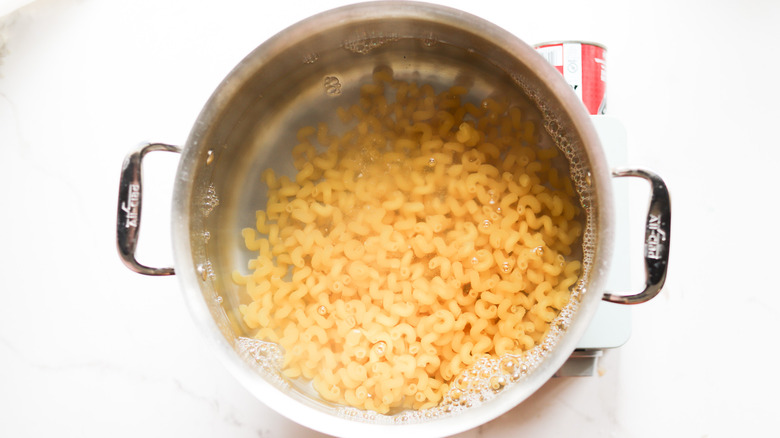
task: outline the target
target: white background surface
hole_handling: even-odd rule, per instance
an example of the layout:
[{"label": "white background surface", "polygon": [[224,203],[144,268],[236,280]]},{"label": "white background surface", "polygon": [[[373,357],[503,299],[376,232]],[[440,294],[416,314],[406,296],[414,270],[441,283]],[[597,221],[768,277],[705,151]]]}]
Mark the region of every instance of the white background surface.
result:
[{"label": "white background surface", "polygon": [[[39,0],[12,12],[25,1],[4,4],[0,21],[0,188],[0,437],[61,436],[317,437],[321,435],[290,422],[250,396],[213,358],[192,324],[174,277],[150,278],[134,274],[122,266],[116,254],[114,229],[119,168],[125,154],[143,140],[183,144],[202,105],[228,71],[258,44],[288,25],[340,2],[298,2],[141,0],[133,2]],[[633,308],[633,335],[627,344],[602,358],[598,377],[553,379],[528,400],[501,418],[459,436],[698,437],[765,436],[777,433],[778,389],[775,354],[778,346],[777,217],[779,89],[777,85],[780,3],[773,0],[624,2],[614,1],[513,2],[511,7],[493,1],[443,2],[491,20],[529,43],[561,39],[595,40],[608,46],[609,114],[622,120],[629,133],[629,161],[663,175],[673,196],[673,244],[667,288],[655,301]],[[170,264],[169,242],[165,214],[144,209],[147,263]],[[170,184],[176,157],[154,159],[162,171],[148,170],[149,186]],[[155,196],[166,206],[169,189],[161,189]]]}]

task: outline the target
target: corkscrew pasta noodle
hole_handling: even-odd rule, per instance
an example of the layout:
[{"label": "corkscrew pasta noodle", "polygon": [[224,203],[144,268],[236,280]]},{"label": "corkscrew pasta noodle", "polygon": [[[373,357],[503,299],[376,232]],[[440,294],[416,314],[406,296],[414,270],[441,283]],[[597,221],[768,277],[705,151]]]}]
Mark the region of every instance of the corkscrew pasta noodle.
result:
[{"label": "corkscrew pasta noodle", "polygon": [[233,281],[247,291],[247,303],[239,306],[244,322],[258,339],[277,343],[284,349],[283,374],[289,378],[307,378],[324,400],[382,413],[434,407],[443,398],[455,377],[482,355],[520,354],[541,342],[551,322],[570,299],[569,288],[576,283],[582,263],[570,258],[583,230],[578,203],[568,172],[560,172],[553,161],[562,159],[554,147],[539,147],[538,126],[521,109],[500,98],[487,98],[479,106],[464,101],[469,89],[457,85],[437,94],[430,85],[396,80],[389,69],[381,67],[361,90],[359,102],[336,112],[346,131],[339,136],[325,123],[300,128],[291,154],[298,173],[292,178],[266,169],[260,179],[268,189],[267,204],[256,213],[256,227],[242,230],[245,247],[258,255],[248,263],[249,275],[233,272]]}]

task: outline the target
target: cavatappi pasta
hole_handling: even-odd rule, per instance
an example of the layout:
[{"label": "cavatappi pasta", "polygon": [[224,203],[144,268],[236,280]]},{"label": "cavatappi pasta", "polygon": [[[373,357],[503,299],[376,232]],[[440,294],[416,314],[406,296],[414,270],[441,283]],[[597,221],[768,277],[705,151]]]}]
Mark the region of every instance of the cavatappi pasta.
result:
[{"label": "cavatappi pasta", "polygon": [[307,379],[325,400],[382,413],[408,408],[423,409],[439,404],[453,378],[482,355],[520,354],[538,344],[570,296],[569,289],[577,280],[581,262],[570,260],[582,231],[576,194],[567,173],[552,164],[557,148],[540,148],[538,126],[518,108],[498,99],[485,99],[480,106],[462,101],[468,90],[458,85],[437,94],[431,86],[396,80],[389,69],[377,69],[372,82],[362,86],[358,103],[337,112],[346,129],[336,136],[325,123],[301,128],[292,152],[297,174],[291,178],[267,169],[261,178],[268,188],[268,204],[256,213],[256,227],[242,230],[247,249],[258,253],[248,264],[249,276],[234,272],[233,281],[246,288],[249,303],[239,306],[243,319],[256,338],[277,343],[284,349],[283,375]]}]

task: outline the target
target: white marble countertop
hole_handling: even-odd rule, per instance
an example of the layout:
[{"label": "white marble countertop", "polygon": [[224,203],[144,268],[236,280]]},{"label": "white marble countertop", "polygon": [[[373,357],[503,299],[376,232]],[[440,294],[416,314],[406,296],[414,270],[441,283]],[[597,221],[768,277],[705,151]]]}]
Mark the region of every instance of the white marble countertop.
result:
[{"label": "white marble countertop", "polygon": [[[177,1],[21,0],[0,4],[0,117],[0,274],[0,437],[61,436],[317,437],[322,435],[291,422],[252,397],[219,364],[195,330],[175,278],[151,278],[130,273],[117,258],[114,235],[118,174],[124,155],[143,140],[183,144],[202,105],[226,73],[255,46],[292,23],[343,2]],[[776,355],[780,288],[773,276],[780,237],[776,231],[780,147],[775,130],[780,119],[780,91],[773,76],[780,68],[777,47],[780,3],[772,1],[642,2],[599,1],[518,2],[516,7],[489,0],[441,2],[486,18],[530,43],[570,38],[600,42],[609,48],[609,113],[622,121],[629,133],[629,162],[661,173],[672,191],[674,240],[667,286],[657,299],[632,309],[632,337],[625,346],[606,352],[594,377],[553,379],[526,401],[502,417],[458,436],[699,437],[767,436],[777,432],[778,382]],[[166,213],[145,208],[146,260],[155,265],[171,264]],[[155,186],[170,187],[176,158],[155,160]],[[147,202],[165,205],[170,192],[162,189]]]}]

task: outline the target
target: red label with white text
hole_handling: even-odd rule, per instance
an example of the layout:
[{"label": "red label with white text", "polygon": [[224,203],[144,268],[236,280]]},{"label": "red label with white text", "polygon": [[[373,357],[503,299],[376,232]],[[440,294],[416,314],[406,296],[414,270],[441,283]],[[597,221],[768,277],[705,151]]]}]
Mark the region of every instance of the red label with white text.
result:
[{"label": "red label with white text", "polygon": [[565,80],[583,102],[590,114],[604,114],[606,105],[606,51],[603,47],[593,44],[578,42],[561,42],[559,43],[546,43],[535,46],[537,52],[541,55],[563,75]]}]

